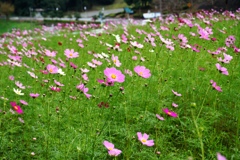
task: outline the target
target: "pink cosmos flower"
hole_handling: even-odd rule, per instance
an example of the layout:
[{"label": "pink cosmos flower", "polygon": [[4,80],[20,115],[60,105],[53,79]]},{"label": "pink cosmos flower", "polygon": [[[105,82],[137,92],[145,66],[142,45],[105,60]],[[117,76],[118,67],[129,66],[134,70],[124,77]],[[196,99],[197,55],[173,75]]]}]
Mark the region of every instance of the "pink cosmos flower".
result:
[{"label": "pink cosmos flower", "polygon": [[14,80],[14,76],[12,75],[10,75],[9,78],[12,82]]},{"label": "pink cosmos flower", "polygon": [[16,102],[10,102],[10,104],[15,111],[19,114],[23,114],[23,111],[20,106],[17,105]]},{"label": "pink cosmos flower", "polygon": [[122,66],[121,65],[120,60],[119,62],[118,56],[116,56],[112,55],[112,59],[114,64],[118,67]]},{"label": "pink cosmos flower", "polygon": [[54,65],[48,64],[47,67],[48,72],[52,74],[57,74],[58,72],[58,67]]},{"label": "pink cosmos flower", "polygon": [[148,146],[149,146],[149,147],[154,145],[154,141],[152,140],[148,140],[149,137],[150,136],[145,133],[144,132],[143,136],[141,132],[137,132],[138,140],[141,141],[142,144]]},{"label": "pink cosmos flower", "polygon": [[227,160],[226,157],[225,157],[219,153],[217,153],[217,160]]},{"label": "pink cosmos flower", "polygon": [[125,81],[125,75],[122,74],[122,72],[112,67],[113,68],[106,68],[104,71],[105,76],[111,81],[113,82],[117,82],[121,83]]},{"label": "pink cosmos flower", "polygon": [[88,74],[83,74],[82,77],[85,81],[89,81],[89,79],[87,75]]},{"label": "pink cosmos flower", "polygon": [[117,155],[121,154],[122,151],[118,149],[114,148],[114,144],[111,143],[105,140],[103,143],[103,144],[108,150],[108,154],[111,156],[119,156]]},{"label": "pink cosmos flower", "polygon": [[110,80],[107,78],[105,82],[105,80],[98,79],[97,81],[101,84],[103,84],[107,86],[114,86],[114,82]]},{"label": "pink cosmos flower", "polygon": [[177,113],[174,112],[169,110],[168,108],[164,108],[163,111],[164,112],[168,115],[175,118],[178,117]]},{"label": "pink cosmos flower", "polygon": [[230,61],[234,58],[232,56],[224,53],[223,52],[224,58],[223,60],[220,56],[218,59],[218,61],[225,63],[230,63]]},{"label": "pink cosmos flower", "polygon": [[59,86],[63,86],[65,85],[61,83],[56,80],[54,80],[54,83]]},{"label": "pink cosmos flower", "polygon": [[229,75],[228,70],[227,72],[227,68],[223,67],[218,63],[217,62],[216,66],[219,71],[220,72],[225,75]]},{"label": "pink cosmos flower", "polygon": [[52,91],[59,92],[61,91],[61,88],[52,86],[50,86],[50,88]]},{"label": "pink cosmos flower", "polygon": [[95,64],[100,66],[101,64],[102,66],[102,62],[94,59],[92,59],[92,62]]},{"label": "pink cosmos flower", "polygon": [[173,90],[172,89],[173,94],[177,96],[183,96],[181,94],[176,92]]},{"label": "pink cosmos flower", "polygon": [[36,98],[40,95],[37,93],[35,94],[33,93],[28,94],[33,98]]},{"label": "pink cosmos flower", "polygon": [[28,103],[26,101],[22,100],[20,100],[20,104],[21,103],[24,105],[28,105]]},{"label": "pink cosmos flower", "polygon": [[88,66],[90,66],[91,68],[95,68],[98,67],[94,64],[90,62],[87,62]]},{"label": "pink cosmos flower", "polygon": [[64,51],[66,56],[68,57],[66,58],[77,58],[79,56],[78,52],[74,52],[74,49],[69,50],[71,49],[67,49]]},{"label": "pink cosmos flower", "polygon": [[174,107],[178,107],[178,104],[177,104],[173,102],[172,105]]},{"label": "pink cosmos flower", "polygon": [[132,77],[132,71],[131,71],[128,69],[127,68],[124,72],[130,76]]},{"label": "pink cosmos flower", "polygon": [[220,86],[217,86],[217,83],[212,80],[210,80],[210,84],[211,83],[213,88],[218,91],[221,92],[222,92],[222,90]]},{"label": "pink cosmos flower", "polygon": [[89,70],[85,68],[84,69],[82,68],[79,69],[84,73],[90,72],[89,71]]},{"label": "pink cosmos flower", "polygon": [[22,89],[25,89],[27,87],[23,86],[23,84],[21,82],[17,81],[15,83],[17,86],[18,87]]},{"label": "pink cosmos flower", "polygon": [[78,68],[77,67],[73,62],[70,62],[70,66],[74,69]]},{"label": "pink cosmos flower", "polygon": [[158,114],[156,114],[156,116],[159,120],[163,121],[165,119],[162,117]]},{"label": "pink cosmos flower", "polygon": [[135,42],[130,41],[131,45],[134,47],[139,48],[143,48],[143,45],[138,43],[139,42],[133,41]]},{"label": "pink cosmos flower", "polygon": [[140,76],[144,78],[149,78],[151,75],[150,70],[148,69],[144,66],[136,66],[134,69],[135,72]]},{"label": "pink cosmos flower", "polygon": [[89,89],[85,87],[85,85],[81,83],[77,86],[76,87],[76,88],[83,92],[85,96],[89,99],[92,95],[91,95],[87,93]]},{"label": "pink cosmos flower", "polygon": [[50,50],[46,50],[45,54],[49,57],[55,57],[56,56],[56,52],[54,51],[51,52]]}]

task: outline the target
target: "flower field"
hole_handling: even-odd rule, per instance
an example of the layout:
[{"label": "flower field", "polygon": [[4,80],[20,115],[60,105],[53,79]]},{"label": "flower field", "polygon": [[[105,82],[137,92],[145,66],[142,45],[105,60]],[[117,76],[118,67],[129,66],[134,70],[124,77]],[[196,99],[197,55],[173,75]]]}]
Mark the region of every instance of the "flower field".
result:
[{"label": "flower field", "polygon": [[235,12],[201,11],[195,14],[186,14],[181,17],[170,15],[164,18],[154,19],[145,25],[139,20],[120,20],[107,22],[103,25],[95,24],[80,24],[74,23],[58,24],[53,27],[42,26],[33,30],[21,30],[15,29],[10,33],[4,33],[0,40],[0,67],[1,71],[0,90],[0,159],[92,159],[103,160],[107,159],[152,160],[158,159],[169,160],[209,160],[213,159],[224,160],[240,160],[240,87],[240,57],[240,8]]}]

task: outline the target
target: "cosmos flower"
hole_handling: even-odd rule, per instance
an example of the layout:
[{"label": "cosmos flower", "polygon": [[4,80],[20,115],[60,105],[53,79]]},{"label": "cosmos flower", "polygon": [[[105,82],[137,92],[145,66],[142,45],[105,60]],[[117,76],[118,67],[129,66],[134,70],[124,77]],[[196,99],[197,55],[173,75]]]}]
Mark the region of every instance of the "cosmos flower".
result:
[{"label": "cosmos flower", "polygon": [[217,153],[217,160],[227,160],[226,157],[225,157],[219,153]]},{"label": "cosmos flower", "polygon": [[64,52],[68,59],[69,58],[77,58],[79,56],[78,52],[74,52],[74,49],[69,50],[71,49],[66,49]]},{"label": "cosmos flower", "polygon": [[23,95],[25,94],[21,92],[21,90],[13,88],[13,91],[18,95]]},{"label": "cosmos flower", "polygon": [[149,146],[149,147],[154,145],[154,141],[152,140],[148,140],[149,137],[150,136],[145,133],[144,132],[143,136],[141,132],[137,132],[138,140],[144,145]]},{"label": "cosmos flower", "polygon": [[47,68],[48,72],[52,74],[57,74],[58,72],[58,67],[54,65],[48,64],[46,68]]},{"label": "cosmos flower", "polygon": [[18,87],[21,89],[25,89],[27,87],[23,86],[23,84],[21,82],[17,81],[15,81],[15,83],[17,86]]},{"label": "cosmos flower", "polygon": [[105,140],[103,143],[103,144],[108,150],[108,154],[111,156],[119,156],[117,155],[121,154],[122,151],[118,149],[114,148],[114,144],[111,143]]},{"label": "cosmos flower", "polygon": [[163,121],[165,119],[162,117],[158,114],[156,114],[156,116],[159,120]]},{"label": "cosmos flower", "polygon": [[20,104],[21,103],[24,105],[28,105],[28,103],[26,101],[22,100],[20,100]]},{"label": "cosmos flower", "polygon": [[91,98],[89,97],[93,96],[87,93],[89,89],[87,87],[86,88],[84,84],[80,83],[80,84],[76,86],[76,88],[83,92],[85,96],[89,99]]},{"label": "cosmos flower", "polygon": [[121,65],[120,60],[119,62],[118,56],[116,56],[112,55],[112,59],[114,64],[118,67],[122,66]]},{"label": "cosmos flower", "polygon": [[63,86],[65,85],[61,83],[56,80],[54,80],[54,83],[59,86]]},{"label": "cosmos flower", "polygon": [[39,77],[37,76],[32,72],[28,71],[27,71],[28,74],[33,78],[37,79]]},{"label": "cosmos flower", "polygon": [[172,105],[174,107],[178,107],[178,104],[177,104],[173,102]]},{"label": "cosmos flower", "polygon": [[33,98],[36,98],[40,95],[37,93],[35,94],[33,93],[28,94]]},{"label": "cosmos flower", "polygon": [[180,93],[176,92],[173,90],[172,89],[173,94],[177,96],[182,96]]},{"label": "cosmos flower", "polygon": [[164,112],[168,115],[175,118],[178,117],[177,113],[174,112],[169,110],[168,108],[164,108],[163,111]]},{"label": "cosmos flower", "polygon": [[149,78],[151,75],[150,70],[148,69],[144,66],[136,66],[134,69],[135,72],[140,76],[144,78]]},{"label": "cosmos flower", "polygon": [[58,74],[65,76],[66,75],[62,70],[60,67],[58,70]]},{"label": "cosmos flower", "polygon": [[122,72],[112,67],[113,68],[106,68],[104,71],[105,76],[111,81],[113,82],[117,82],[121,83],[125,81],[125,77],[122,73]]},{"label": "cosmos flower", "polygon": [[9,78],[12,82],[14,80],[14,76],[12,75],[10,75]]},{"label": "cosmos flower", "polygon": [[217,83],[212,80],[210,80],[210,84],[211,83],[213,88],[218,91],[221,92],[222,92],[222,90],[220,86],[217,86]]},{"label": "cosmos flower", "polygon": [[221,73],[225,75],[229,75],[227,68],[223,67],[218,63],[216,65],[217,70]]},{"label": "cosmos flower", "polygon": [[54,51],[50,52],[52,51],[46,49],[45,54],[49,57],[55,57],[56,56],[56,52]]},{"label": "cosmos flower", "polygon": [[15,111],[19,114],[23,114],[23,111],[20,106],[15,103],[17,102],[10,102],[10,104]]}]

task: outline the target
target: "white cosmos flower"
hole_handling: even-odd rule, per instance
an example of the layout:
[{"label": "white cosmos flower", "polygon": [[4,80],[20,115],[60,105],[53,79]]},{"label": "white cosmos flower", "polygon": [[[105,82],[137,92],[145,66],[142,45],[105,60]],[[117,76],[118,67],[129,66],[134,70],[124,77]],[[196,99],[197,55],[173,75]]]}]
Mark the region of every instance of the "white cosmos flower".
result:
[{"label": "white cosmos flower", "polygon": [[13,90],[16,94],[20,95],[24,95],[25,94],[21,92],[21,90],[13,88]]},{"label": "white cosmos flower", "polygon": [[58,71],[59,74],[65,76],[66,74],[61,70],[63,69],[59,68]]},{"label": "white cosmos flower", "polygon": [[106,54],[102,52],[102,54],[101,52],[102,56],[106,57],[104,58],[109,58],[109,55]]}]

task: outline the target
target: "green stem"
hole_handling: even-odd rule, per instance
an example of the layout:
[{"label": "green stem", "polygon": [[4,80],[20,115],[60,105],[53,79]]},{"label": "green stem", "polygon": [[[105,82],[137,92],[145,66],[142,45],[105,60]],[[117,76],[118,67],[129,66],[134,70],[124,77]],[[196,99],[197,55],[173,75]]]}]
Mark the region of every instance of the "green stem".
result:
[{"label": "green stem", "polygon": [[192,109],[191,108],[191,112],[194,124],[196,128],[198,138],[200,142],[201,149],[202,159],[202,160],[206,159],[204,157],[204,145],[202,139],[202,135],[199,130],[199,128],[197,124],[196,119],[194,117]]}]

